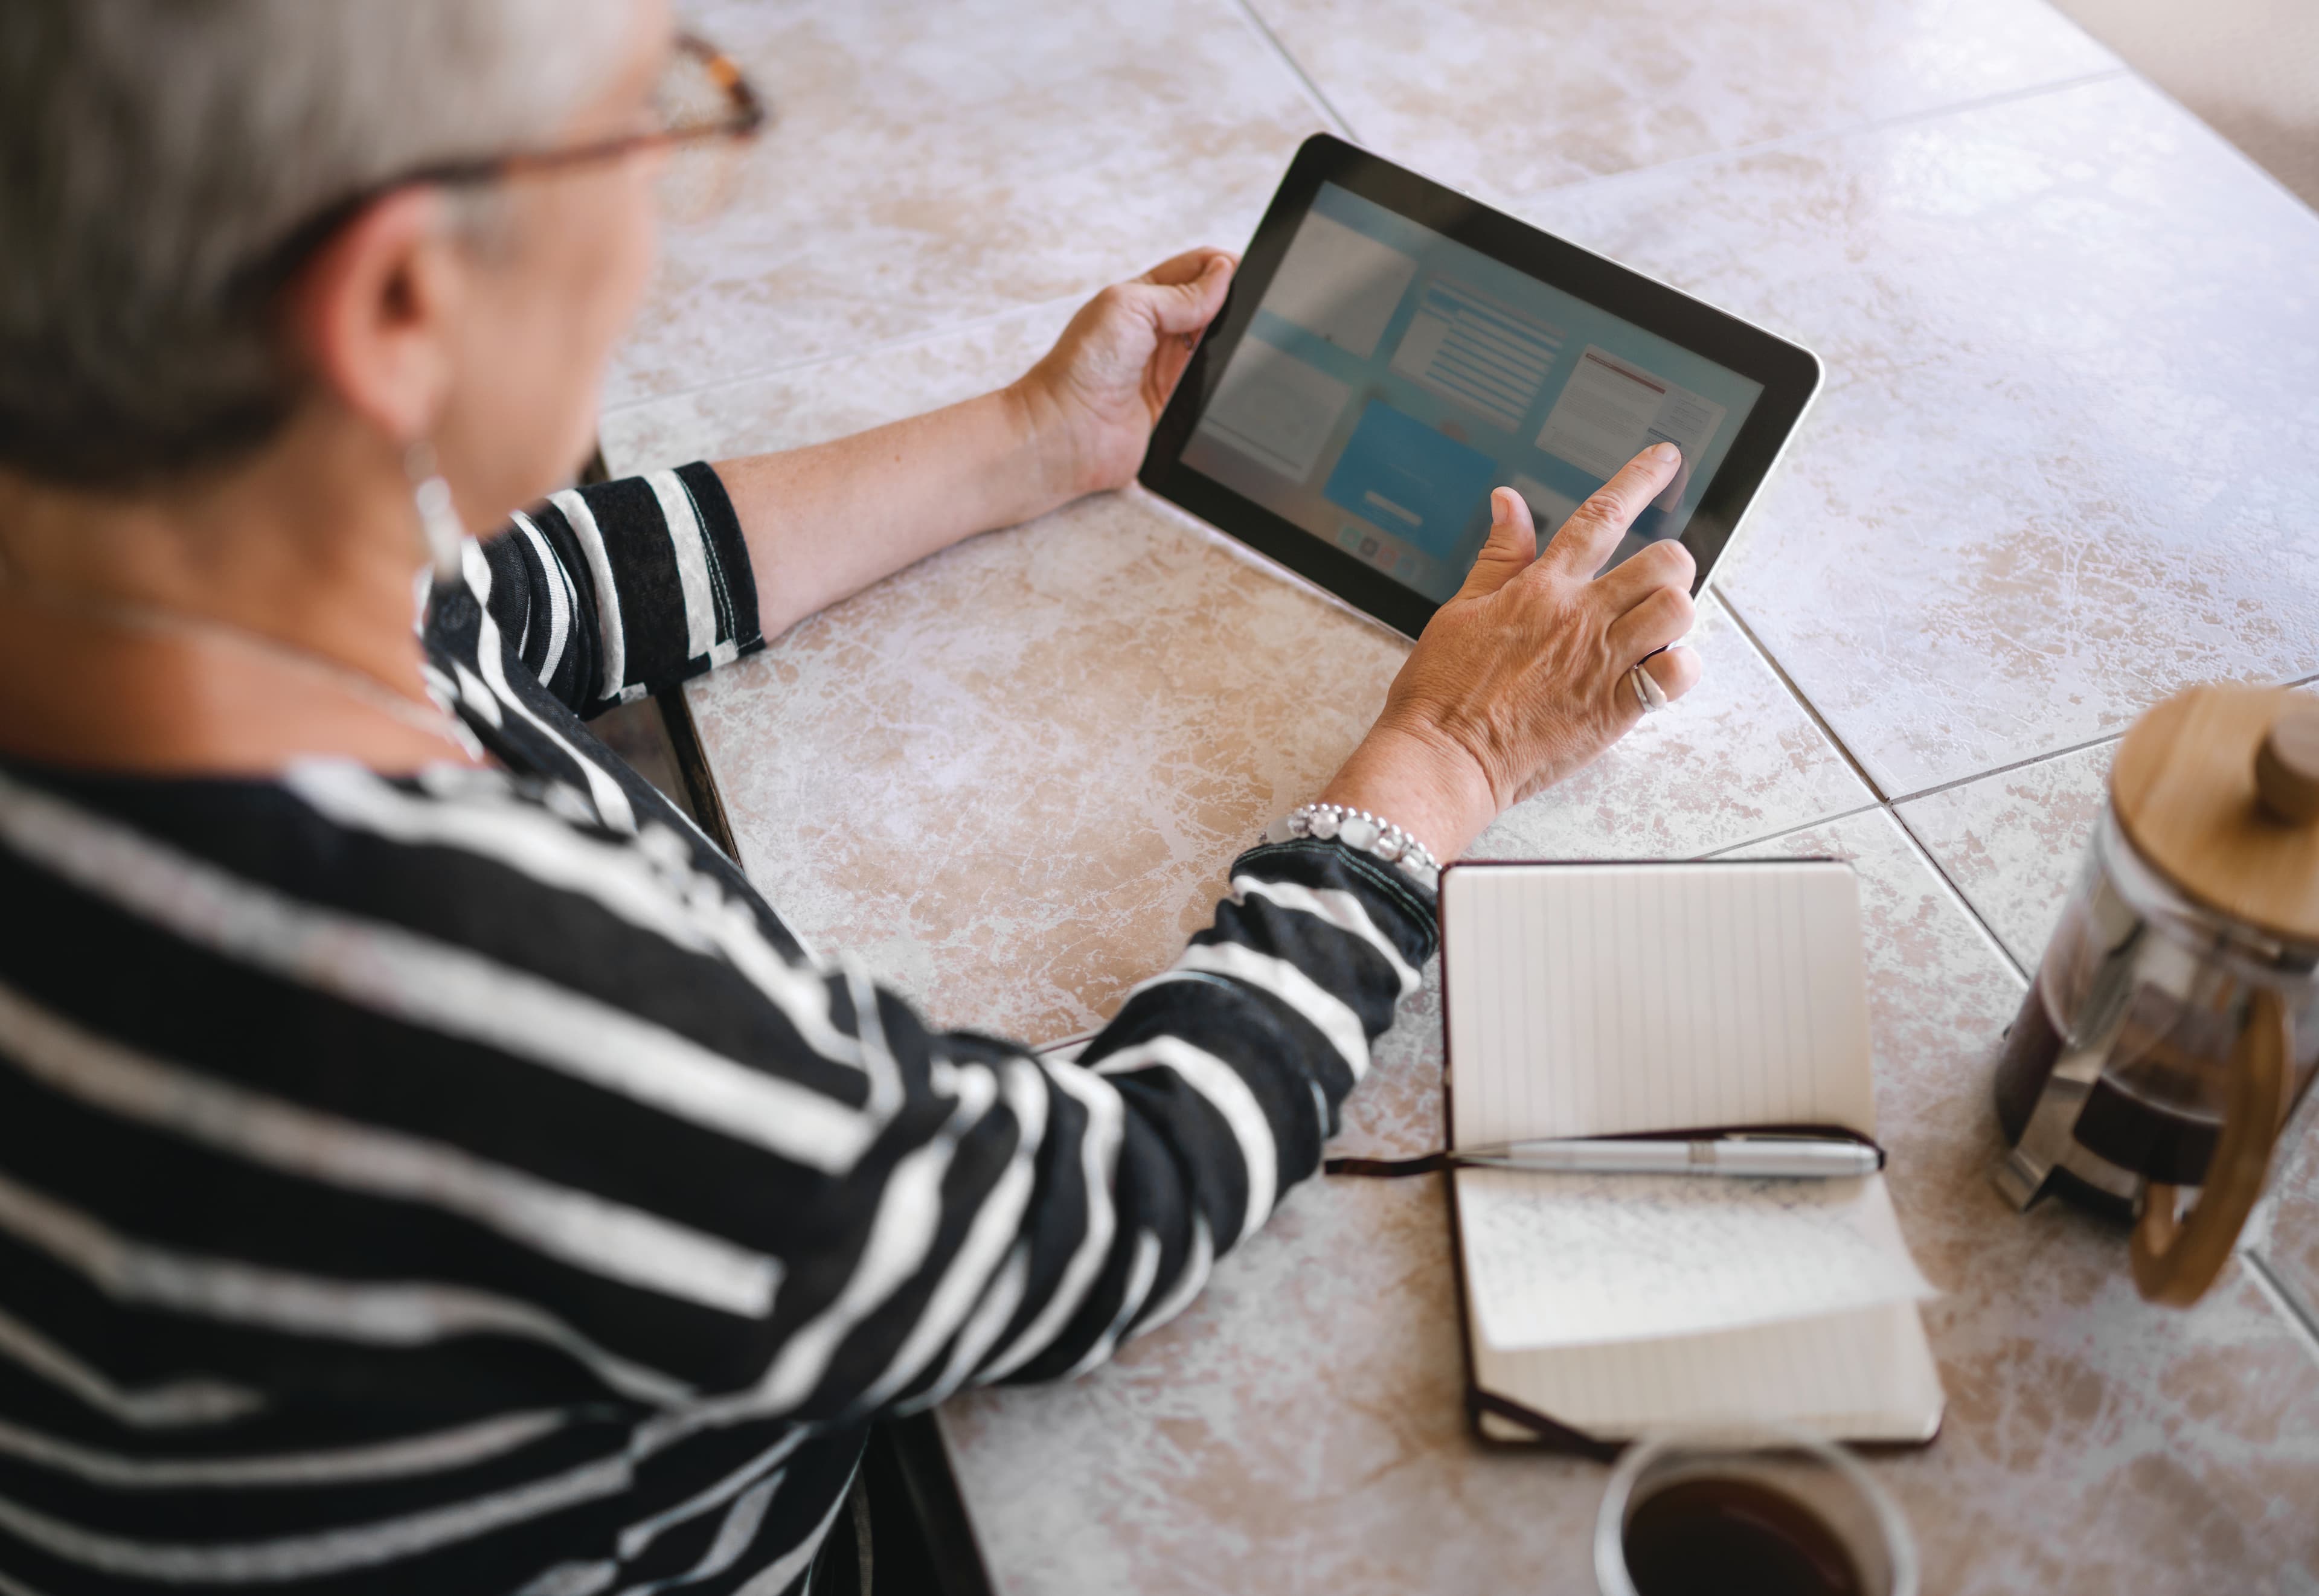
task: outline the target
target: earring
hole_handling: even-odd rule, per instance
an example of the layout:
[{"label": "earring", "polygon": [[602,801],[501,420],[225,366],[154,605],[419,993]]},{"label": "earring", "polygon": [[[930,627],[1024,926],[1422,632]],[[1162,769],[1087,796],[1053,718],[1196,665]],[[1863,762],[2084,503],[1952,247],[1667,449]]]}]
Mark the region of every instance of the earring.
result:
[{"label": "earring", "polygon": [[412,484],[413,500],[437,584],[455,583],[462,574],[462,555],[466,532],[456,513],[449,484],[438,470],[432,446],[423,441],[414,444],[406,456],[406,472]]}]

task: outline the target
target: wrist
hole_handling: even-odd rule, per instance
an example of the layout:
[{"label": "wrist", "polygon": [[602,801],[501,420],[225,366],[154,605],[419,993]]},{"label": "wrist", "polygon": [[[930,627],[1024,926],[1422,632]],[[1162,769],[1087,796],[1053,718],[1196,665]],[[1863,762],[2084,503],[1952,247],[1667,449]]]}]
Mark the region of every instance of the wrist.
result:
[{"label": "wrist", "polygon": [[1013,442],[1003,467],[1010,485],[1023,501],[1019,521],[1033,518],[1089,491],[1080,480],[1086,473],[1077,435],[1068,418],[1066,409],[1033,370],[989,396],[1003,410]]},{"label": "wrist", "polygon": [[1443,738],[1419,730],[1379,725],[1371,731],[1319,795],[1317,801],[1363,810],[1398,825],[1422,843],[1443,865],[1457,859],[1499,811],[1495,795],[1477,761]]}]

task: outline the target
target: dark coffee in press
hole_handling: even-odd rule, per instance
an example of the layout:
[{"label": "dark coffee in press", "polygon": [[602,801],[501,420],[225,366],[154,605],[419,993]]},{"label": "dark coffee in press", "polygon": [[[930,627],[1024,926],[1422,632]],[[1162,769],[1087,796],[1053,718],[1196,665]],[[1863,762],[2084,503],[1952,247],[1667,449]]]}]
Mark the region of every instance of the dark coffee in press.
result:
[{"label": "dark coffee in press", "polygon": [[[2216,1109],[2198,1100],[2210,1095],[2234,1039],[2227,1015],[2189,1007],[2146,986],[2134,993],[2112,1050],[2112,1060],[2094,1084],[2074,1125],[2073,1140],[2113,1164],[2152,1180],[2188,1186],[2202,1183],[2212,1158],[2220,1120]],[[2066,1043],[2050,1009],[2044,973],[2039,972],[2006,1037],[1993,1083],[1999,1118],[2008,1142],[2018,1142]],[[2128,1205],[2072,1181],[2067,1187],[2074,1197],[2125,1214]]]}]

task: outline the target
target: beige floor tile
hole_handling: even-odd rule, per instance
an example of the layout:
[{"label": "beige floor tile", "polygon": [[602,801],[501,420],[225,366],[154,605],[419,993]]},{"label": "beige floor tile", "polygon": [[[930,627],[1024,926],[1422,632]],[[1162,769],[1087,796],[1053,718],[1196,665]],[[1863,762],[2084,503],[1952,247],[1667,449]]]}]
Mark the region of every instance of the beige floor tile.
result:
[{"label": "beige floor tile", "polygon": [[[762,654],[687,688],[702,741],[750,873],[808,937],[856,952],[948,1021],[1047,1038],[1086,1026],[1205,924],[1226,864],[1277,814],[1313,793],[1368,725],[1407,645],[1231,552],[1218,536],[1138,492],[1095,497],[1035,523],[966,543],[799,626]],[[1869,794],[1753,647],[1710,600],[1695,637],[1707,669],[1702,687],[1574,780],[1510,813],[1476,844],[1478,855],[1681,856],[1728,846],[1871,802]],[[869,356],[639,405],[607,419],[607,457],[619,472],[816,441],[978,392],[1023,368],[1053,335],[1061,312],[1045,311]]]},{"label": "beige floor tile", "polygon": [[1803,820],[1846,813],[1872,802],[1872,796],[1711,594],[1703,600],[1691,643],[1699,650],[1705,672],[1700,686],[1677,705],[1644,721],[1602,760],[1545,794],[1509,811],[1475,840],[1469,855],[1477,858],[1680,858],[1716,851],[1743,840],[1779,833]]},{"label": "beige floor tile", "polygon": [[2079,870],[2097,820],[2106,802],[2107,775],[2117,744],[2110,742],[1970,782],[1895,806],[1896,813],[2023,969],[2034,972]]},{"label": "beige floor tile", "polygon": [[1827,362],[1827,390],[1719,582],[1760,638],[1889,795],[1900,796],[2116,732],[2176,685],[2206,677],[2299,680],[2319,666],[2319,222],[2197,122],[2140,83],[2120,78],[1890,129],[1548,195],[1529,209],[1546,225],[1799,337]]},{"label": "beige floor tile", "polygon": [[1291,72],[1230,0],[1143,6],[1130,0],[973,0],[937,5],[895,0],[790,4],[690,5],[695,25],[740,59],[775,105],[779,119],[749,156],[729,211],[710,224],[670,234],[652,300],[615,362],[607,397],[616,404],[841,353],[1083,292],[1197,243],[1241,246],[1298,141],[1322,121]]},{"label": "beige floor tile", "polygon": [[2308,203],[2319,207],[2319,9],[2302,0],[2212,0],[2192,6],[2177,0],[2060,0],[2062,8],[2127,61],[2238,145]]},{"label": "beige floor tile", "polygon": [[[2125,1276],[2123,1239],[2110,1229],[2053,1206],[2023,1219],[2008,1211],[1983,1177],[1998,1141],[1986,1089],[1992,1046],[2022,984],[1888,816],[1872,811],[1758,849],[1850,856],[1861,872],[1881,1117],[1902,1222],[1922,1265],[1946,1294],[1926,1311],[1951,1403],[1944,1434],[1929,1450],[1872,1462],[1911,1518],[1924,1554],[1926,1591],[2140,1593],[2308,1591],[2319,1576],[2305,1508],[2319,1481],[2319,1371],[2251,1282],[2236,1276],[2187,1315],[2140,1304]],[[1266,1230],[1220,1265],[1209,1289],[1181,1320],[1130,1348],[1116,1365],[1068,1385],[981,1393],[948,1405],[941,1415],[979,1536],[1009,1596],[1311,1590],[1342,1593],[1588,1589],[1588,1537],[1605,1476],[1599,1465],[1540,1454],[1482,1450],[1466,1434],[1446,1213],[1437,1181],[1337,1181],[1299,1187]],[[1430,984],[1411,1004],[1349,1108],[1341,1150],[1417,1151],[1440,1136],[1439,998]]]},{"label": "beige floor tile", "polygon": [[1452,185],[1492,196],[1529,194],[1569,181],[1932,109],[2113,68],[2116,58],[2039,0],[1870,0],[1821,6],[1800,0],[1682,0],[1647,5],[1604,5],[1584,0],[1457,0],[1416,7],[1382,0],[1253,0],[1258,12],[1359,140]]},{"label": "beige floor tile", "polygon": [[2034,972],[2086,854],[2094,826],[2106,803],[2108,774],[2119,743],[2115,740],[1981,778],[1893,806],[1897,814],[2024,969]]},{"label": "beige floor tile", "polygon": [[1050,347],[1075,308],[1069,302],[1042,306],[878,352],[622,407],[607,412],[599,428],[607,465],[616,475],[684,463],[793,448],[834,438],[978,396],[1020,376]]}]

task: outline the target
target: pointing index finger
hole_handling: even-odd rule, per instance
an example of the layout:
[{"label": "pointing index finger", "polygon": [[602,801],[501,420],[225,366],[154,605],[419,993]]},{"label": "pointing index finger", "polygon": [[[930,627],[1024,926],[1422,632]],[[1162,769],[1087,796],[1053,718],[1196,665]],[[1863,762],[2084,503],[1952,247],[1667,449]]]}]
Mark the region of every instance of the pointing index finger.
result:
[{"label": "pointing index finger", "polygon": [[1566,518],[1553,536],[1541,559],[1557,561],[1562,570],[1592,579],[1647,504],[1673,480],[1681,467],[1681,454],[1673,444],[1660,441],[1641,452]]}]

